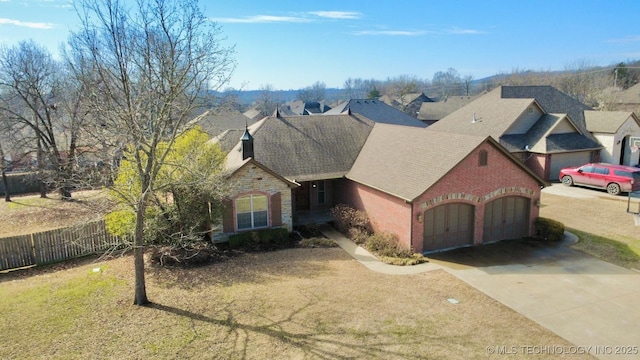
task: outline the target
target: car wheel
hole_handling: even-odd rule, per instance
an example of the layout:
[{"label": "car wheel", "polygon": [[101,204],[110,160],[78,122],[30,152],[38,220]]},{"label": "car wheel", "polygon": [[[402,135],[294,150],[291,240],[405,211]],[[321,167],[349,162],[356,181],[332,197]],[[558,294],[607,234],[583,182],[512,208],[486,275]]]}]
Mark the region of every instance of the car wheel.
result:
[{"label": "car wheel", "polygon": [[621,190],[619,185],[615,183],[611,183],[607,185],[607,191],[609,194],[616,195],[620,194],[620,190]]},{"label": "car wheel", "polygon": [[567,175],[566,175],[562,177],[562,183],[566,186],[571,186],[573,185],[573,181],[571,176]]}]

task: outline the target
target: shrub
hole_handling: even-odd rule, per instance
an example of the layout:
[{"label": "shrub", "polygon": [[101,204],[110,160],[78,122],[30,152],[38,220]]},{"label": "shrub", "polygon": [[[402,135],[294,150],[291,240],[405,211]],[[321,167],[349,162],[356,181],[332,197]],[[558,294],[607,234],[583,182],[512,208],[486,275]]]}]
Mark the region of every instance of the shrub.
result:
[{"label": "shrub", "polygon": [[274,229],[266,229],[241,233],[232,235],[229,238],[229,247],[232,249],[242,249],[248,251],[268,251],[290,247],[293,245],[287,229],[281,228],[276,228]]},{"label": "shrub", "polygon": [[348,230],[348,238],[355,242],[356,244],[361,245],[365,244],[367,242],[371,235],[366,229],[355,227],[353,227]]},{"label": "shrub", "polygon": [[537,230],[537,239],[542,240],[553,242],[557,242],[562,240],[565,229],[564,224],[558,221],[551,219],[541,217],[537,217],[535,221],[535,225]]},{"label": "shrub", "polygon": [[338,245],[332,240],[327,238],[319,237],[314,237],[312,238],[305,238],[299,241],[298,246],[305,248],[320,248],[337,247]]},{"label": "shrub", "polygon": [[414,254],[407,248],[400,244],[395,234],[387,232],[382,232],[371,235],[364,246],[369,250],[382,257],[409,258]]},{"label": "shrub", "polygon": [[348,234],[349,229],[354,228],[368,229],[369,225],[369,221],[366,215],[363,211],[357,210],[344,204],[340,204],[330,209],[330,215],[334,218],[336,227],[339,231],[345,234]]}]

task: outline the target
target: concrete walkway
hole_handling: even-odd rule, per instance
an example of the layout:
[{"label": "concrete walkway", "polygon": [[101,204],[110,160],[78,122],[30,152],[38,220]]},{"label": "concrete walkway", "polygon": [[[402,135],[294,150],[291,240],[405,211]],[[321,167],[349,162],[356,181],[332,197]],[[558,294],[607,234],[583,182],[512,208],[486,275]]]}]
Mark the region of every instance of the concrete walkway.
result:
[{"label": "concrete walkway", "polygon": [[412,266],[398,266],[383,263],[365,249],[359,246],[336,230],[331,225],[325,224],[319,225],[319,230],[326,236],[337,243],[343,250],[370,270],[381,273],[393,275],[404,275],[421,273],[442,268],[440,266],[430,262]]},{"label": "concrete walkway", "polygon": [[[514,259],[511,252],[488,257],[482,252],[469,247],[458,253],[450,252],[443,256],[434,254],[429,263],[413,266],[395,266],[381,263],[374,256],[345,237],[327,224],[320,228],[323,234],[337,242],[339,246],[369,269],[382,273],[398,275],[419,273],[439,269],[443,269],[494,299],[534,321],[577,346],[582,350],[601,359],[640,359],[640,273],[611,264],[570,249],[568,245],[578,238],[567,232],[563,243],[557,246],[544,246],[525,249],[523,256]],[[506,343],[499,345],[512,346],[552,346],[555,344],[514,344]],[[615,354],[629,350],[631,354]]]}]

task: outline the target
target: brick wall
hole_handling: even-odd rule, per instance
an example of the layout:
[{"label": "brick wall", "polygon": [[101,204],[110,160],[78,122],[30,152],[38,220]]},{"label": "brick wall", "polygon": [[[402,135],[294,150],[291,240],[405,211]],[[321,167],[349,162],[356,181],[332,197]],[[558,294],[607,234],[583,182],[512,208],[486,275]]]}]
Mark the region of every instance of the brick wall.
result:
[{"label": "brick wall", "polygon": [[408,247],[410,246],[411,234],[411,205],[398,198],[366,186],[344,178],[336,187],[335,191],[337,203],[342,203],[347,204],[355,208],[366,212],[374,231],[386,231],[391,232],[397,235],[399,240]]},{"label": "brick wall", "polygon": [[[498,198],[508,196],[522,196],[530,199],[531,207],[530,212],[530,233],[534,232],[534,221],[539,215],[540,186],[538,182],[508,158],[492,145],[488,143],[484,143],[437,183],[413,202],[412,218],[417,219],[418,215],[436,206],[454,202],[459,202],[471,204],[475,206],[474,223],[474,244],[481,244],[483,236],[484,212],[484,205]],[[422,223],[414,220],[412,232],[413,248],[416,252],[421,252],[424,227]],[[478,153],[482,148],[488,152],[488,166],[478,166]]]},{"label": "brick wall", "polygon": [[[336,203],[344,203],[367,212],[375,231],[389,231],[397,234],[401,242],[412,247],[415,252],[422,252],[424,225],[417,218],[426,211],[436,206],[456,202],[472,204],[475,208],[474,221],[474,243],[478,244],[482,243],[484,218],[484,205],[500,197],[509,196],[522,196],[530,199],[530,230],[534,231],[533,223],[539,213],[540,185],[536,180],[492,145],[488,143],[484,143],[437,183],[427,190],[410,204],[393,196],[346,179],[338,183],[335,190]],[[487,151],[487,166],[478,166],[478,154],[481,149]]]},{"label": "brick wall", "polygon": [[[279,192],[281,196],[282,226],[291,231],[293,226],[292,201],[292,192],[288,185],[280,179],[252,163],[249,163],[234,174],[229,181],[231,184],[231,198],[234,199],[240,196],[251,194],[260,194],[269,195],[269,210],[272,206],[270,196]],[[273,219],[269,218],[269,225]],[[233,216],[235,222],[235,210]]]}]

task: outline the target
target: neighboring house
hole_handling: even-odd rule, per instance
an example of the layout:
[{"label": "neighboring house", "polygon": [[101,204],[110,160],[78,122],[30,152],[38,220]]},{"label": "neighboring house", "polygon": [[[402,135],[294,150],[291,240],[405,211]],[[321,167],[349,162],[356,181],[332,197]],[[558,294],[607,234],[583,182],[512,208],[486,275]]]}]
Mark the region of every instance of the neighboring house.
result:
[{"label": "neighboring house", "polygon": [[222,230],[225,234],[271,227],[284,227],[290,230],[299,214],[317,210],[325,211],[339,203],[344,203],[366,212],[374,230],[395,233],[401,242],[418,253],[534,235],[534,219],[539,215],[540,188],[548,184],[525,166],[496,141],[487,136],[439,133],[422,127],[393,124],[373,120],[353,112],[339,115],[282,117],[277,113],[247,128],[240,141],[229,151],[227,165],[233,190],[228,202]]},{"label": "neighboring house", "polygon": [[211,137],[217,136],[227,130],[243,130],[248,125],[255,123],[255,120],[252,119],[233,109],[228,109],[220,107],[216,109],[207,111],[194,119],[191,124],[197,124],[201,126],[203,130],[208,133]]},{"label": "neighboring house", "polygon": [[479,96],[449,96],[440,101],[423,102],[420,107],[417,118],[428,125],[432,124],[466,105],[475,100]]},{"label": "neighboring house", "polygon": [[392,96],[385,95],[379,98],[379,100],[402,111],[407,114],[417,119],[421,105],[425,102],[430,102],[434,101],[423,93],[419,92],[420,93],[413,93],[396,96],[392,97]]},{"label": "neighboring house", "polygon": [[426,127],[426,124],[387,104],[377,99],[352,99],[338,105],[325,113],[323,115],[354,114],[358,114],[363,116],[378,123],[382,123],[420,127]]},{"label": "neighboring house", "polygon": [[286,103],[284,111],[290,111],[294,115],[316,115],[324,113],[331,109],[324,101],[316,102],[304,102],[300,100],[290,102]]},{"label": "neighboring house", "polygon": [[639,164],[640,151],[632,152],[629,141],[631,137],[640,137],[640,121],[635,113],[626,111],[584,111],[587,130],[604,146],[600,154],[600,161],[613,164],[628,165],[635,166]]},{"label": "neighboring house", "polygon": [[598,160],[602,146],[586,129],[584,111],[591,108],[576,101],[565,94],[549,86],[502,86],[484,95],[428,127],[428,130],[472,135],[491,136],[542,178],[549,180],[556,180],[562,167],[581,165],[585,163]]}]

